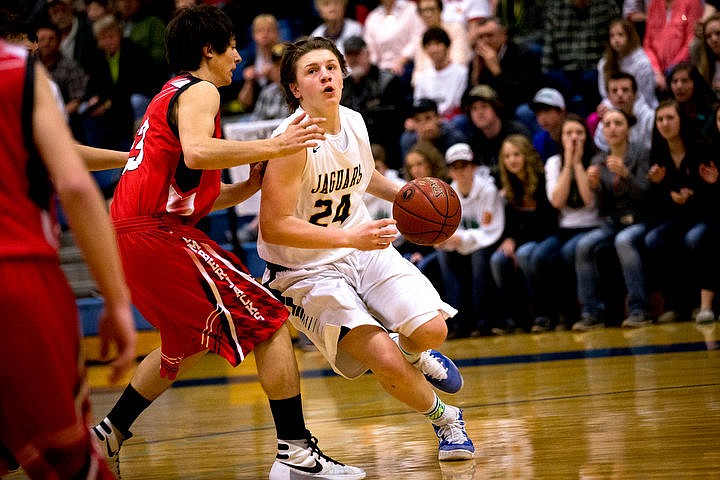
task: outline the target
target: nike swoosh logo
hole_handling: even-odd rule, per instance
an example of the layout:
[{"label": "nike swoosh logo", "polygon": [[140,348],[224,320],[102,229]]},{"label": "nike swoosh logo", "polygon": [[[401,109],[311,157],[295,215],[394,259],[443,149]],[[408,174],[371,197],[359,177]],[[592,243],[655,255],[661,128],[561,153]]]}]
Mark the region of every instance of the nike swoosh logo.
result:
[{"label": "nike swoosh logo", "polygon": [[283,462],[279,462],[293,469],[308,473],[315,474],[321,472],[323,468],[321,464],[315,459],[315,465],[310,467],[305,467],[291,464]]},{"label": "nike swoosh logo", "polygon": [[312,150],[313,153],[317,153],[319,150],[320,146],[315,146],[317,147],[313,147]]}]

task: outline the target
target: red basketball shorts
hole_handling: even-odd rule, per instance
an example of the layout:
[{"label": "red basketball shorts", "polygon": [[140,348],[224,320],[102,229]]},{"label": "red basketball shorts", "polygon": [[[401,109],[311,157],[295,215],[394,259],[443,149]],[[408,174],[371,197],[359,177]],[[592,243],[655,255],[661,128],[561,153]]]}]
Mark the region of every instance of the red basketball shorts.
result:
[{"label": "red basketball shorts", "polygon": [[141,217],[115,221],[115,225],[123,266],[134,304],[143,316],[161,332],[161,375],[173,379],[183,358],[204,350],[209,350],[223,357],[234,366],[238,365],[255,346],[270,338],[289,317],[286,308],[249,274],[237,257],[223,249],[198,229],[180,223],[171,217]]},{"label": "red basketball shorts", "polygon": [[[69,478],[80,470],[92,457],[96,469],[98,465],[98,454],[91,443],[87,425],[91,418],[80,348],[77,309],[73,294],[56,258],[40,260],[0,260],[0,384],[0,442],[9,450],[31,478]],[[97,478],[114,478],[103,461]],[[6,459],[0,457],[0,476],[8,466]]]}]

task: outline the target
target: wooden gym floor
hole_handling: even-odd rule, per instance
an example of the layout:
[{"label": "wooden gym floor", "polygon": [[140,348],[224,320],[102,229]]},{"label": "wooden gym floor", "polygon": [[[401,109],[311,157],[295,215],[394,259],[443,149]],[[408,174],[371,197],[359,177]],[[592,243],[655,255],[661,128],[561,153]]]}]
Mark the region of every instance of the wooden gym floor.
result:
[{"label": "wooden gym floor", "polygon": [[[638,330],[607,329],[585,333],[560,332],[448,341],[443,349],[460,365],[466,382],[462,392],[445,400],[463,408],[468,431],[476,446],[474,461],[443,463],[436,461],[436,438],[428,422],[382,391],[371,374],[351,382],[333,374],[318,352],[296,352],[301,367],[304,405],[307,422],[326,454],[366,469],[368,479],[402,480],[541,479],[585,479],[720,478],[720,375],[719,324],[704,328],[688,322],[652,326]],[[120,455],[122,479],[266,479],[275,453],[275,434],[267,402],[256,380],[253,358],[234,370],[217,357],[208,356],[198,367],[157,400],[138,420]],[[105,384],[106,368],[98,365],[89,369],[94,412],[99,419],[106,414],[122,390]],[[156,333],[142,333],[141,354],[157,345]],[[5,478],[24,479],[22,472]],[[89,339],[89,357],[94,347],[94,339]]]}]

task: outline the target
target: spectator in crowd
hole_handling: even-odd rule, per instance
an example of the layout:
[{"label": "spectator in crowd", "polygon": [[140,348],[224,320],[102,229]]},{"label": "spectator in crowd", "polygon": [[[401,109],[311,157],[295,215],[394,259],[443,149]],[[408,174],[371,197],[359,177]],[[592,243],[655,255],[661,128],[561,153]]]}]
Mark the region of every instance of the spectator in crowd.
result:
[{"label": "spectator in crowd", "polygon": [[688,252],[684,245],[684,238],[698,220],[698,209],[695,194],[698,190],[700,157],[698,149],[697,134],[690,119],[685,115],[676,100],[668,99],[661,102],[656,111],[656,118],[650,155],[650,168],[648,174],[651,185],[649,195],[652,217],[654,224],[645,237],[647,256],[648,279],[655,283],[649,287],[659,291],[664,300],[664,312],[657,318],[660,323],[690,318],[689,297],[692,290],[687,279],[691,278],[688,259]]},{"label": "spectator in crowd", "polygon": [[713,106],[718,100],[710,86],[704,79],[696,67],[691,62],[680,62],[671,69],[668,76],[669,80],[670,97],[676,100],[684,114],[691,120],[697,132],[701,133],[714,121],[713,114]]},{"label": "spectator in crowd", "polygon": [[[444,4],[443,0],[418,0],[417,7],[419,13],[425,25],[426,30],[432,27],[439,27],[446,31],[450,39],[450,46],[449,51],[450,61],[457,64],[466,65],[472,56],[472,52],[470,48],[467,29],[465,23],[449,22],[442,21],[442,12]],[[413,85],[414,79],[418,73],[432,67],[432,62],[430,58],[425,52],[423,48],[418,48],[414,59],[413,72]]]},{"label": "spectator in crowd", "polygon": [[490,257],[496,248],[504,227],[504,208],[493,179],[490,175],[477,174],[477,166],[473,161],[473,151],[467,143],[459,143],[450,147],[445,155],[452,181],[451,185],[458,194],[462,208],[462,219],[458,230],[449,238],[437,246],[439,263],[448,303],[459,309],[459,313],[453,318],[448,327],[452,332],[452,337],[457,338],[490,334],[496,314],[496,297],[493,292],[493,284],[490,266]]},{"label": "spectator in crowd", "polygon": [[[525,46],[517,43],[509,38],[505,27],[497,17],[491,17],[479,21],[470,40],[475,54],[469,65],[468,90],[477,85],[485,84],[493,88],[510,116],[516,116],[516,110],[520,106],[528,103],[542,82],[542,73],[538,56]],[[532,117],[531,113],[526,107],[524,115]]]},{"label": "spectator in crowd", "polygon": [[510,333],[519,328],[530,330],[527,285],[518,264],[517,258],[529,255],[539,242],[557,232],[557,211],[550,205],[545,188],[543,161],[526,136],[514,134],[507,137],[501,147],[499,160],[501,187],[500,194],[504,202],[505,222],[500,245],[491,257],[491,269],[494,281],[499,293],[500,315],[501,324],[497,328],[496,333]]},{"label": "spectator in crowd", "polygon": [[707,136],[707,157],[699,164],[699,172],[701,180],[698,186],[698,203],[700,211],[700,222],[693,227],[685,238],[685,242],[690,254],[692,267],[697,279],[696,286],[700,291],[700,306],[695,318],[697,324],[704,324],[714,322],[716,318],[714,311],[713,304],[718,287],[717,271],[720,266],[720,258],[717,247],[720,236],[720,217],[717,206],[720,201],[720,185],[718,181],[718,161],[720,157],[720,108],[716,106],[713,113],[714,120],[711,124]]},{"label": "spectator in crowd", "polygon": [[278,43],[271,48],[271,55],[272,65],[267,74],[269,83],[265,84],[261,89],[250,116],[250,120],[263,120],[284,118],[290,114],[284,96],[284,92],[280,80],[280,62],[286,45],[282,43]]},{"label": "spectator in crowd", "polygon": [[[649,165],[649,151],[645,146],[631,141],[630,134],[634,121],[632,115],[621,109],[612,108],[605,112],[602,121],[602,130],[608,150],[598,152],[587,170],[589,185],[596,193],[600,215],[604,220],[602,225],[581,237],[577,245],[575,263],[578,297],[582,310],[577,330],[589,330],[602,327],[613,319],[606,318],[608,304],[603,301],[602,290],[608,290],[615,277],[607,265],[614,263],[613,239],[617,234],[630,229],[626,234],[636,237],[645,231],[646,200],[649,183],[647,176]],[[629,271],[636,265],[621,264],[626,283],[631,283],[628,287],[630,316],[625,320],[625,326],[641,326],[646,320],[647,304],[643,287],[632,283],[645,274],[641,271]],[[608,246],[612,253],[608,258]]]},{"label": "spectator in crowd", "polygon": [[546,0],[496,0],[495,15],[506,28],[508,36],[512,38],[515,42],[528,48],[535,55],[540,58],[542,54],[543,14],[545,8]]},{"label": "spectator in crowd", "polygon": [[[430,142],[426,140],[419,140],[406,155],[404,160],[403,175],[406,181],[424,177],[434,177],[450,183],[447,166],[442,153]],[[407,241],[400,235],[393,243],[395,247],[403,256],[419,268],[440,293],[444,295],[444,288],[437,261],[437,251],[431,246],[423,246]]]},{"label": "spectator in crowd", "polygon": [[124,29],[123,36],[130,39],[139,45],[145,47],[158,64],[166,68],[164,32],[165,32],[165,22],[159,17],[151,14],[149,10],[149,0],[115,0],[114,4]]},{"label": "spectator in crowd", "polygon": [[403,176],[407,181],[424,177],[435,177],[447,182],[451,182],[448,172],[448,168],[442,153],[429,140],[420,140],[413,145],[404,158]]},{"label": "spectator in crowd", "polygon": [[620,109],[635,119],[630,129],[630,142],[642,145],[649,150],[651,146],[652,134],[654,123],[654,110],[647,105],[643,97],[638,95],[638,85],[635,79],[631,74],[622,71],[613,73],[608,77],[607,85],[608,97],[600,103],[595,114],[597,127],[594,133],[594,142],[599,149],[606,152],[610,149],[603,131],[604,127],[604,114],[610,109]]},{"label": "spectator in crowd", "polygon": [[568,110],[584,117],[595,109],[600,100],[597,85],[597,63],[606,44],[610,21],[620,14],[617,3],[613,1],[599,0],[548,0],[546,4],[543,43],[542,67],[551,86],[561,91],[568,101]]},{"label": "spectator in crowd", "polygon": [[71,58],[65,57],[60,50],[60,32],[56,25],[49,23],[42,23],[36,29],[38,46],[37,57],[43,64],[60,90],[65,104],[64,110],[69,119],[70,126],[75,138],[82,142],[84,137],[79,116],[79,110],[87,92],[88,77],[81,67]]},{"label": "spectator in crowd", "polygon": [[123,28],[123,36],[146,48],[152,57],[159,65],[166,66],[165,55],[165,22],[160,18],[150,14],[148,10],[148,0],[115,0],[115,8]]},{"label": "spectator in crowd", "polygon": [[354,36],[362,36],[363,32],[363,26],[357,21],[346,16],[346,11],[349,0],[314,0],[315,7],[323,22],[310,33],[310,37],[319,36],[327,38],[334,41],[339,51],[344,54],[344,44],[347,39]]},{"label": "spectator in crowd", "polygon": [[[388,167],[386,153],[384,147],[380,144],[376,143],[372,143],[371,148],[375,163],[376,170],[381,174],[399,185],[403,185],[407,182],[400,177],[399,171]],[[364,199],[365,204],[373,220],[383,218],[391,218],[393,205],[392,202],[374,196],[366,192]]]},{"label": "spectator in crowd", "polygon": [[425,29],[425,26],[417,10],[416,4],[409,0],[381,0],[379,5],[368,14],[364,26],[364,38],[367,43],[371,62],[381,68],[389,70],[409,83],[412,73],[413,61],[416,51],[420,45],[420,40]]},{"label": "spectator in crowd", "polygon": [[388,70],[380,68],[371,62],[365,41],[360,36],[352,36],[344,42],[345,56],[349,71],[343,82],[341,104],[360,112],[366,123],[371,142],[382,144],[386,151],[388,163],[392,168],[400,168],[402,164],[402,156],[398,139],[403,132],[404,116],[412,102],[412,91],[409,85]]},{"label": "spectator in crowd", "polygon": [[607,83],[612,74],[621,71],[633,75],[637,84],[638,96],[643,99],[653,112],[657,104],[655,79],[652,66],[648,57],[643,48],[636,30],[632,22],[624,18],[618,18],[611,22],[609,28],[609,39],[603,55],[598,63],[598,88],[600,96],[604,100],[608,95]]},{"label": "spectator in crowd", "polygon": [[96,46],[96,41],[90,23],[86,20],[78,16],[73,8],[72,0],[50,0],[47,4],[48,19],[57,26],[61,35],[60,50],[66,58],[72,58],[76,62],[87,72],[94,58]]},{"label": "spectator in crowd", "polygon": [[93,23],[102,17],[106,15],[110,15],[114,13],[114,11],[110,3],[110,0],[85,0],[85,12],[88,22],[92,24]]},{"label": "spectator in crowd", "polygon": [[452,63],[449,55],[450,39],[446,32],[440,27],[429,27],[422,36],[422,48],[431,59],[432,63],[431,67],[420,72],[415,76],[414,93],[414,99],[429,98],[437,102],[439,114],[448,121],[461,112],[461,104],[467,81],[467,64]]},{"label": "spectator in crowd", "polygon": [[650,0],[622,0],[622,17],[630,21],[633,25],[637,32],[641,42],[643,41],[645,33],[647,10]]},{"label": "spectator in crowd", "polygon": [[92,25],[99,49],[90,71],[89,94],[93,96],[86,102],[87,110],[83,116],[83,126],[86,136],[86,145],[115,150],[129,151],[137,124],[145,113],[141,106],[148,104],[150,100],[160,89],[165,79],[164,72],[149,54],[145,48],[122,36],[121,26],[112,15],[106,15]]},{"label": "spectator in crowd", "polygon": [[240,53],[242,60],[234,72],[233,85],[228,89],[231,93],[239,86],[239,90],[230,105],[226,106],[234,113],[252,111],[262,88],[270,82],[268,74],[273,64],[271,51],[274,45],[281,42],[277,19],[271,14],[264,13],[256,16],[252,23],[252,43]]},{"label": "spectator in crowd", "polygon": [[452,145],[465,141],[465,136],[457,129],[439,115],[436,102],[430,99],[422,98],[415,101],[410,109],[410,114],[404,125],[404,130],[400,138],[400,144],[403,158],[419,140],[428,140],[444,155],[445,151]]},{"label": "spectator in crowd", "polygon": [[460,25],[467,29],[474,20],[487,18],[492,15],[493,7],[490,0],[443,0],[442,21],[447,24],[452,23]]},{"label": "spectator in crowd", "polygon": [[655,77],[655,84],[660,91],[666,94],[669,86],[665,76],[673,66],[690,58],[690,44],[693,39],[696,22],[700,21],[703,10],[702,2],[695,0],[651,0],[647,8],[646,29],[643,44],[644,49],[649,58],[652,65]]},{"label": "spectator in crowd", "polygon": [[529,106],[535,114],[538,130],[534,135],[532,139],[533,146],[538,152],[544,164],[551,156],[559,154],[560,148],[560,142],[562,126],[566,117],[565,101],[561,93],[555,89],[547,87],[538,90]]},{"label": "spectator in crowd", "polygon": [[710,85],[716,96],[720,99],[720,70],[717,63],[720,62],[720,13],[716,12],[707,18],[703,24],[702,29],[702,45],[698,50],[698,57],[695,63],[706,82]]},{"label": "spectator in crowd", "polygon": [[548,159],[545,165],[546,188],[550,204],[559,210],[559,231],[541,242],[527,257],[519,258],[520,267],[529,283],[530,297],[535,309],[534,332],[547,331],[562,323],[572,324],[577,315],[577,296],[575,292],[575,249],[582,235],[601,224],[594,192],[590,188],[586,171],[596,151],[584,120],[576,114],[568,114],[562,126],[560,153]]},{"label": "spectator in crowd", "polygon": [[466,102],[466,109],[472,125],[467,139],[473,150],[476,164],[484,166],[496,180],[499,180],[498,158],[501,144],[508,135],[515,134],[525,135],[529,139],[531,135],[528,129],[518,121],[510,120],[505,116],[504,107],[494,90],[486,85],[477,85],[470,90]]}]

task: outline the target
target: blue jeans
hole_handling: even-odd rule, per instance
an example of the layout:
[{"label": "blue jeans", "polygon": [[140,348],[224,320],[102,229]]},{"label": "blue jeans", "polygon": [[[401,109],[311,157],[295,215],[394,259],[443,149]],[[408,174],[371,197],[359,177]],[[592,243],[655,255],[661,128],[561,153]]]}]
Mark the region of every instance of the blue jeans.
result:
[{"label": "blue jeans", "polygon": [[610,245],[615,232],[614,228],[608,225],[590,231],[579,238],[577,242],[575,264],[578,298],[582,306],[582,312],[597,318],[604,312],[605,306],[600,295],[600,276],[596,256],[598,249],[605,245]]},{"label": "blue jeans", "polygon": [[[513,258],[506,256],[504,252],[498,249],[492,255],[490,259],[490,265],[492,274],[499,296],[499,312],[502,318],[507,321],[511,321],[515,326],[526,328],[528,319],[527,300],[527,287],[521,271]],[[520,251],[527,243],[517,248],[515,253],[517,257]]]},{"label": "blue jeans", "polygon": [[691,289],[687,284],[688,280],[692,278],[690,274],[688,250],[685,245],[685,236],[695,224],[679,219],[673,219],[661,223],[650,230],[645,237],[645,246],[647,250],[647,259],[648,279],[652,279],[656,283],[653,287],[658,289],[665,301],[665,311],[677,311],[681,315],[689,313],[690,309],[689,297]]},{"label": "blue jeans", "polygon": [[575,292],[575,278],[574,267],[576,246],[582,235],[591,229],[565,229],[536,244],[529,242],[516,255],[520,267],[524,274],[527,281],[530,298],[535,308],[536,316],[555,317],[560,314],[567,316],[575,316],[577,300]]},{"label": "blue jeans", "polygon": [[642,223],[629,226],[617,233],[614,241],[615,249],[619,259],[628,296],[628,311],[632,314],[646,314],[648,309],[648,301],[645,270],[643,265],[644,239],[648,229],[647,225]]},{"label": "blue jeans", "polygon": [[477,327],[486,334],[493,319],[493,310],[494,286],[490,271],[490,257],[497,246],[490,246],[478,250],[468,255],[462,255],[456,252],[438,251],[437,257],[444,286],[446,301],[460,311],[452,326],[457,331],[463,334],[468,334]]},{"label": "blue jeans", "polygon": [[695,282],[694,286],[701,289],[716,291],[718,287],[718,281],[717,274],[720,263],[720,256],[718,248],[718,242],[720,239],[720,232],[714,223],[701,222],[692,227],[687,233],[684,240],[685,247],[688,249],[692,271]]}]

